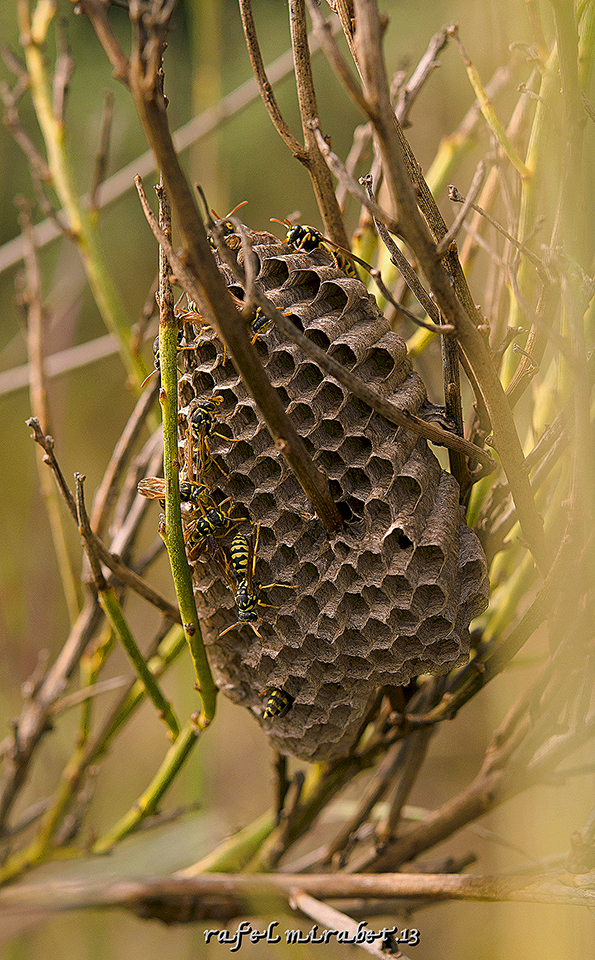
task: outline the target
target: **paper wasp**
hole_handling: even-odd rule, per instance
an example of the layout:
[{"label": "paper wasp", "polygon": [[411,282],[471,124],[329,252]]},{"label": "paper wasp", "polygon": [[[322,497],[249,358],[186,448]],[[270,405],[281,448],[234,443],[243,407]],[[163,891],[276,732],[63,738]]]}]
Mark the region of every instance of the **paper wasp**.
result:
[{"label": "paper wasp", "polygon": [[213,426],[217,415],[217,408],[225,399],[220,396],[214,396],[210,398],[200,398],[195,401],[195,408],[190,417],[190,425],[194,436],[204,441],[207,454],[209,453],[207,437],[211,436],[216,436],[229,442],[235,442],[234,438],[228,437],[213,430]]},{"label": "paper wasp", "polygon": [[260,695],[261,698],[267,697],[267,701],[263,713],[263,719],[282,718],[289,712],[293,705],[295,698],[282,689],[274,686],[268,686]]},{"label": "paper wasp", "polygon": [[[244,517],[234,518],[221,508],[229,501],[225,500],[222,504],[210,507],[203,516],[195,520],[189,530],[186,540],[186,547],[190,559],[195,559],[204,547],[207,540],[211,537],[216,539],[225,536],[231,528],[248,519]],[[232,579],[226,576],[227,583],[233,587]]]},{"label": "paper wasp", "polygon": [[[185,513],[192,513],[198,511],[204,512],[213,502],[208,487],[202,484],[188,481],[180,481],[180,503],[190,505],[191,509]],[[166,487],[164,478],[151,477],[140,480],[137,486],[138,493],[146,498],[158,500],[162,509],[165,510],[165,499]]]},{"label": "paper wasp", "polygon": [[343,271],[350,278],[359,279],[357,271],[351,258],[353,255],[322,235],[319,231],[308,225],[292,224],[287,220],[282,221],[272,217],[270,222],[277,222],[289,228],[286,237],[286,242],[298,249],[309,253],[318,248],[326,249],[331,254],[337,268]]},{"label": "paper wasp", "polygon": [[[195,411],[197,423],[192,423],[189,417],[185,431],[186,441],[186,462],[192,471],[196,470],[196,478],[202,482],[213,466],[217,467],[218,471],[226,477],[228,476],[226,471],[209,452],[207,433],[211,433],[215,409],[215,402],[222,402],[223,398],[213,398],[213,400],[206,399],[198,402],[203,405],[198,407]],[[225,437],[228,441],[232,438]]]},{"label": "paper wasp", "polygon": [[230,563],[237,580],[237,588],[235,594],[235,599],[238,615],[238,621],[225,629],[219,636],[222,636],[235,627],[249,622],[256,634],[261,637],[256,624],[258,618],[256,609],[260,606],[278,609],[275,605],[265,603],[260,597],[260,591],[269,589],[276,586],[297,590],[295,586],[278,582],[262,585],[254,578],[256,563],[258,542],[260,531],[260,523],[256,529],[256,537],[252,533],[249,539],[240,533],[234,538],[230,548]]},{"label": "paper wasp", "polygon": [[[227,214],[225,218],[220,218],[215,210],[211,210],[211,214],[216,218],[217,226],[222,229],[224,238],[235,234],[235,226],[228,218],[232,216],[242,207],[248,203],[248,201],[243,201],[236,206],[231,212]],[[210,234],[208,240],[209,244],[213,250],[216,250],[216,242]]]},{"label": "paper wasp", "polygon": [[263,313],[260,307],[258,307],[255,312],[250,322],[250,328],[253,334],[251,341],[253,345],[261,335],[267,332],[271,322]]}]

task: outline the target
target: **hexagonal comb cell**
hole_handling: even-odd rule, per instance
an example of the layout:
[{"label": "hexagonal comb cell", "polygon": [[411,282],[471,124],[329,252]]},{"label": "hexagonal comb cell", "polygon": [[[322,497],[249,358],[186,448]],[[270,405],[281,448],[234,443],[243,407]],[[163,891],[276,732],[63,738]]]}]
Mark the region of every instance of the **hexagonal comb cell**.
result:
[{"label": "hexagonal comb cell", "polygon": [[[207,329],[195,351],[184,351],[180,395],[185,408],[204,395],[225,394],[221,408],[225,432],[241,438],[236,444],[211,434],[208,449],[227,470],[210,472],[208,481],[237,506],[233,514],[250,518],[215,542],[228,567],[226,579],[205,550],[194,568],[196,596],[212,667],[223,692],[255,713],[277,751],[309,760],[330,760],[348,753],[378,686],[402,684],[421,673],[444,673],[467,660],[470,644],[468,624],[487,605],[488,585],[485,558],[476,535],[466,527],[459,505],[457,481],[442,470],[426,442],[374,414],[271,325],[256,342],[264,367],[317,465],[326,471],[346,526],[330,539],[272,440],[262,418],[213,331]],[[257,279],[273,303],[315,341],[400,408],[416,415],[427,397],[423,382],[411,368],[404,343],[390,329],[364,285],[331,266],[326,251],[298,252],[269,234],[248,231],[259,272]],[[231,543],[237,534],[255,538],[256,524],[260,525],[253,579],[261,584],[254,622],[239,621],[234,595],[239,589],[231,563]],[[269,687],[289,709],[263,719]],[[238,283],[224,265],[221,274],[239,297]],[[182,437],[188,428],[181,410]]]}]

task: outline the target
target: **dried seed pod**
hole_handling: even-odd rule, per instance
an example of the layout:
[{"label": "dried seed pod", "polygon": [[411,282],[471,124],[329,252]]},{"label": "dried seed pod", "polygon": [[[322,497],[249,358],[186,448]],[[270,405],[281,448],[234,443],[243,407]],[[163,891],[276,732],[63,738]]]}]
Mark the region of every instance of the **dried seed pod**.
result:
[{"label": "dried seed pod", "polygon": [[[347,754],[378,686],[401,684],[422,673],[443,674],[469,657],[469,621],[486,607],[488,590],[486,563],[478,538],[467,528],[460,508],[458,483],[440,465],[425,440],[384,420],[341,386],[271,325],[255,344],[264,366],[316,464],[328,475],[332,493],[347,522],[344,529],[330,539],[272,441],[259,412],[211,330],[195,352],[186,352],[187,369],[180,382],[182,433],[197,398],[215,393],[223,398],[220,411],[236,442],[212,439],[213,454],[220,454],[228,475],[216,479],[222,489],[261,530],[253,577],[261,583],[295,584],[297,591],[274,585],[261,599],[271,606],[258,607],[258,637],[248,624],[226,629],[238,621],[233,593],[209,563],[195,566],[196,594],[211,662],[222,691],[262,719],[263,709],[259,691],[271,686],[284,690],[294,703],[287,715],[265,720],[265,727],[276,750],[310,760],[328,760]],[[338,270],[328,250],[296,251],[269,234],[249,231],[259,283],[270,298],[306,335],[387,399],[416,415],[426,400],[425,386],[411,367],[403,340],[392,331],[363,284]],[[225,267],[220,267],[232,292],[241,297],[244,293]]]}]

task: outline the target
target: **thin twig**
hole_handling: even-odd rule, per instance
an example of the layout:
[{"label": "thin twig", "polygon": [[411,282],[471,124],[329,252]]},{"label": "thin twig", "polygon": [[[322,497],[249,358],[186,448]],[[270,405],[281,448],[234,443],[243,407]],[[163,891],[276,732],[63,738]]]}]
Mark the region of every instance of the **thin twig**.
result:
[{"label": "thin twig", "polygon": [[291,132],[281,113],[266,72],[260,49],[253,16],[251,0],[239,0],[239,4],[246,43],[253,70],[258,86],[261,98],[277,131],[292,153],[294,157],[307,167],[310,161],[307,150],[300,144]]},{"label": "thin twig", "polygon": [[21,148],[29,163],[31,170],[36,172],[42,182],[47,183],[51,181],[51,175],[48,165],[35,146],[23,127],[21,123],[16,103],[16,97],[4,81],[0,85],[0,94],[5,108],[3,121],[12,134],[16,142]]},{"label": "thin twig", "polygon": [[[40,425],[41,431],[45,437],[52,432],[44,364],[46,330],[49,318],[43,302],[39,264],[35,246],[28,204],[22,201],[20,219],[26,243],[25,262],[27,277],[27,285],[25,295],[27,311],[27,346],[29,362],[31,408]],[[79,582],[67,543],[63,513],[59,505],[59,495],[50,476],[42,464],[43,456],[38,449],[37,463],[41,488],[46,508],[63,591],[69,614],[71,626],[75,623],[81,606]]]},{"label": "thin twig", "polygon": [[507,136],[505,131],[496,115],[491,102],[480,79],[477,71],[467,54],[460,39],[457,25],[453,24],[449,29],[449,35],[453,38],[462,58],[470,80],[485,119],[510,161],[519,172],[523,179],[531,179],[531,171],[520,158]]},{"label": "thin twig", "polygon": [[437,58],[439,54],[448,44],[450,26],[444,26],[433,35],[424,54],[407,82],[400,90],[395,111],[397,117],[402,126],[406,126],[411,109],[423,87],[433,71],[440,66],[440,62]]},{"label": "thin twig", "polygon": [[402,816],[404,806],[413,788],[426,756],[430,743],[431,733],[427,730],[413,731],[404,743],[400,767],[400,777],[390,805],[388,815],[378,826],[376,830],[376,847],[380,850],[394,840],[398,833],[398,829]]},{"label": "thin twig", "polygon": [[66,18],[58,18],[56,33],[57,41],[57,55],[53,81],[53,97],[52,106],[54,115],[59,122],[64,125],[64,117],[69,84],[74,70],[74,61],[70,53],[66,30]]},{"label": "thin twig", "polygon": [[[390,235],[386,227],[382,221],[374,216],[374,223],[381,239],[385,245],[389,253],[391,261],[397,268],[410,289],[427,314],[434,322],[437,327],[441,324],[441,313],[436,303],[427,292],[409,262]],[[370,205],[375,204],[374,191],[374,186],[369,175],[359,179],[365,187]],[[450,324],[450,329],[456,329]]]},{"label": "thin twig", "polygon": [[463,204],[452,225],[448,231],[437,246],[437,252],[440,256],[446,253],[452,241],[455,240],[460,230],[470,208],[477,209],[474,202],[479,193],[484,181],[486,165],[484,160],[480,160],[477,166],[470,185],[466,198],[464,198],[457,192],[457,197],[450,194],[457,188],[449,187],[449,198],[455,200],[461,200]]},{"label": "thin twig", "polygon": [[114,588],[107,584],[101,568],[99,552],[96,545],[96,539],[91,531],[84,501],[84,476],[75,473],[77,514],[79,528],[93,575],[94,583],[99,595],[99,601],[114,630],[155,708],[168,727],[173,741],[180,735],[180,726],[169,702],[158,686],[133,636],[123,615],[120,603],[117,599]]},{"label": "thin twig", "polygon": [[[466,213],[469,207],[473,209],[478,213],[488,222],[520,252],[524,254],[534,265],[540,271],[545,271],[545,263],[533,253],[525,244],[520,242],[514,237],[493,217],[485,210],[474,202],[476,194],[472,189],[474,181],[470,187],[470,193],[468,197],[463,196],[453,184],[449,188],[449,199],[454,202],[462,203]],[[441,247],[444,242],[444,237],[440,245]],[[460,216],[460,213],[457,217],[457,222]]]},{"label": "thin twig", "polygon": [[[378,934],[374,931],[366,930],[367,922],[362,920],[358,923],[346,914],[335,909],[305,893],[301,888],[295,888],[290,894],[289,903],[292,908],[299,910],[307,916],[323,925],[327,931],[346,931],[342,935],[343,941],[360,947],[373,956],[386,960],[388,949],[390,956],[400,960],[409,960],[399,949],[394,949],[394,934],[398,935],[398,927],[392,927],[392,934],[387,930],[382,934]],[[313,936],[308,937],[308,943],[324,942],[321,934],[321,940],[317,941],[317,927],[313,927]]]},{"label": "thin twig", "polygon": [[95,213],[99,208],[99,200],[100,188],[104,181],[108,162],[113,115],[114,97],[113,93],[109,92],[105,94],[98,149],[96,154],[94,170],[89,193],[89,202],[90,210]]},{"label": "thin twig", "polygon": [[114,677],[93,684],[73,693],[63,697],[55,702],[51,710],[51,715],[56,716],[74,707],[79,705],[89,699],[122,687],[128,682],[125,677]]},{"label": "thin twig", "polygon": [[333,242],[342,247],[349,247],[349,243],[336,197],[330,172],[320,153],[311,123],[320,123],[312,72],[305,13],[305,0],[289,0],[290,25],[294,58],[297,91],[305,145],[309,160],[308,169],[326,232]]},{"label": "thin twig", "polygon": [[140,523],[146,514],[151,502],[138,495],[137,485],[142,476],[159,476],[163,465],[163,443],[162,432],[159,427],[150,437],[139,454],[134,460],[131,468],[128,472],[115,508],[112,524],[115,532],[110,547],[110,552],[128,563],[130,559],[130,551],[135,542]]},{"label": "thin twig", "polygon": [[99,606],[94,598],[89,596],[56,661],[49,671],[34,700],[26,705],[15,727],[14,745],[9,758],[4,764],[3,774],[0,783],[0,833],[3,829],[9,814],[25,783],[30,762],[43,737],[50,730],[49,719],[51,706],[62,694],[70,677],[75,669],[99,621],[101,614]]},{"label": "thin twig", "polygon": [[165,598],[146,581],[110,552],[103,542],[90,530],[88,534],[88,541],[92,544],[101,560],[115,575],[122,583],[130,587],[140,596],[156,607],[172,621],[182,623],[180,610]]},{"label": "thin twig", "polygon": [[[44,362],[44,370],[47,381],[107,357],[112,356],[118,352],[118,343],[110,333],[95,339],[46,356]],[[28,363],[13,368],[0,373],[0,397],[22,389],[28,386],[30,378],[30,369]],[[37,236],[33,229],[33,237]]]},{"label": "thin twig", "polygon": [[96,490],[91,517],[91,527],[97,536],[101,537],[114,501],[122,472],[133,447],[144,425],[155,400],[159,383],[155,383],[152,388],[143,392],[138,400],[132,413],[115,447],[111,458],[100,485]]},{"label": "thin twig", "polygon": [[[545,541],[542,520],[535,506],[524,467],[524,457],[513,416],[489,353],[488,347],[479,330],[481,318],[469,290],[456,253],[450,253],[440,262],[436,256],[435,243],[440,241],[446,232],[446,227],[392,109],[382,54],[377,0],[355,0],[356,15],[361,28],[356,33],[364,78],[364,91],[368,100],[374,103],[380,115],[375,126],[393,202],[399,211],[401,232],[418,259],[445,320],[456,325],[458,341],[466,357],[491,419],[494,441],[513,491],[524,536],[540,568],[544,571],[549,567],[550,549]],[[432,238],[418,211],[418,202],[432,225]],[[412,179],[419,189],[414,191]]]},{"label": "thin twig", "polygon": [[[222,125],[238,115],[260,97],[256,79],[252,77],[234,90],[217,104],[198,115],[179,128],[172,137],[176,150],[180,153]],[[155,157],[152,150],[148,150],[120,169],[103,183],[97,209],[103,209],[134,188],[134,175],[147,176],[156,169]],[[18,263],[23,257],[22,239],[20,235],[0,246],[0,274]],[[271,85],[293,73],[293,57],[289,49],[266,68]],[[51,220],[45,220],[34,226],[35,244],[40,249],[63,234],[64,230]],[[310,47],[312,54],[320,48],[316,38],[310,37]],[[83,194],[80,199],[82,207],[88,208],[90,201],[89,194]]]},{"label": "thin twig", "polygon": [[341,53],[336,41],[333,36],[331,24],[324,19],[315,0],[307,0],[308,9],[312,20],[315,35],[319,41],[327,59],[353,101],[361,109],[364,114],[368,114],[369,107],[362,93],[360,85],[353,75]]},{"label": "thin twig", "polygon": [[77,522],[77,512],[75,499],[65,480],[54,454],[54,439],[49,435],[44,435],[37,417],[33,417],[26,420],[26,425],[30,427],[33,432],[31,436],[42,448],[45,454],[43,459],[53,471],[59,488],[70,513],[73,519]]}]

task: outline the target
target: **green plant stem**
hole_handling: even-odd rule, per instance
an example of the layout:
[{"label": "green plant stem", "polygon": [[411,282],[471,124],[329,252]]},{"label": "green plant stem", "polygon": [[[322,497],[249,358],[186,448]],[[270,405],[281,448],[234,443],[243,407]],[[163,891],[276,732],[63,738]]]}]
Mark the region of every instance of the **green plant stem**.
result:
[{"label": "green plant stem", "polygon": [[[88,743],[90,730],[89,723],[90,700],[83,705],[79,741],[77,747],[62,773],[59,788],[51,807],[43,817],[34,841],[23,854],[7,862],[7,877],[13,877],[29,866],[44,861],[51,849],[51,841],[66,812],[71,805],[85,770],[105,752],[110,742],[126,720],[145,697],[147,687],[138,679],[115,713],[108,721],[92,743]],[[181,627],[175,626],[160,645],[159,654],[149,660],[148,666],[154,676],[159,676],[186,645]],[[113,632],[110,628],[109,636],[94,653],[86,675],[89,684],[97,675],[113,642]]]},{"label": "green plant stem", "polygon": [[174,714],[171,706],[161,691],[152,674],[131,632],[123,613],[115,591],[113,587],[109,586],[99,592],[99,601],[118,639],[124,648],[136,672],[153,704],[171,732],[172,740],[176,739],[180,732],[180,725]]},{"label": "green plant stem", "polygon": [[195,864],[178,872],[175,876],[184,877],[196,876],[208,872],[220,872],[236,874],[244,870],[257,854],[273,831],[276,825],[273,811],[269,811],[222,843],[213,851]]},{"label": "green plant stem", "polygon": [[[113,737],[144,698],[146,690],[142,682],[137,679],[114,712],[108,719],[103,729],[96,738],[91,747],[92,754],[91,761],[102,754]],[[159,677],[187,645],[182,628],[175,624],[161,643],[157,654],[147,661],[149,669],[155,678]]]},{"label": "green plant stem", "polygon": [[[196,687],[202,700],[202,710],[197,722],[201,728],[207,727],[215,716],[217,688],[214,683],[203,643],[193,590],[191,569],[187,560],[181,521],[179,489],[178,410],[177,387],[178,383],[177,350],[178,322],[173,311],[173,295],[168,277],[170,268],[164,251],[160,246],[159,289],[158,298],[160,314],[159,329],[159,340],[161,379],[159,398],[162,411],[164,447],[164,473],[166,493],[166,511],[165,530],[162,534],[167,549],[183,627],[193,661],[196,677]],[[169,207],[161,184],[158,190],[160,209],[160,227],[171,236]]]},{"label": "green plant stem", "polygon": [[131,380],[138,388],[148,372],[142,357],[131,350],[131,334],[126,311],[110,276],[96,231],[92,228],[89,217],[80,201],[67,147],[64,125],[53,112],[51,84],[48,77],[43,50],[49,25],[55,13],[55,4],[50,0],[40,0],[31,19],[27,0],[18,0],[18,13],[21,36],[29,77],[32,98],[47,150],[47,158],[53,185],[68,220],[68,232],[78,247],[95,301],[107,328],[118,340],[123,361]]},{"label": "green plant stem", "polygon": [[474,91],[486,122],[512,164],[518,171],[523,179],[531,178],[531,171],[518,155],[507,135],[495,112],[493,105],[481,81],[478,71],[468,56],[458,35],[458,28],[454,27],[449,32],[455,41],[465,65],[469,79]]},{"label": "green plant stem", "polygon": [[75,472],[77,521],[90,565],[99,602],[115,633],[128,655],[137,674],[143,683],[148,695],[169,728],[174,740],[179,733],[180,728],[171,706],[156,683],[126,621],[114,587],[109,585],[104,577],[85,506],[83,485],[86,478]]},{"label": "green plant stem", "polygon": [[579,77],[582,91],[584,95],[589,96],[589,92],[595,60],[595,4],[593,0],[589,0],[579,25],[579,48],[578,55]]},{"label": "green plant stem", "polygon": [[191,719],[181,731],[176,741],[170,748],[157,774],[145,792],[138,799],[130,810],[112,829],[96,842],[93,848],[93,853],[106,853],[117,843],[134,830],[143,819],[155,812],[161,799],[184,763],[201,732],[201,731]]},{"label": "green plant stem", "polygon": [[[538,204],[543,201],[544,185],[541,166],[544,158],[549,157],[552,164],[552,139],[556,140],[552,127],[553,102],[559,91],[560,78],[557,48],[554,48],[544,69],[528,145],[525,162],[533,174],[531,178],[522,181],[517,232],[518,241],[525,243],[532,233],[538,214]],[[531,358],[539,365],[548,339],[533,326],[523,347],[528,355],[522,354],[519,362],[511,351],[506,354],[502,367],[502,378],[507,387],[507,395],[517,397],[520,383],[526,385],[530,380],[529,374],[534,367]],[[518,286],[528,302],[534,302],[535,282],[535,270],[527,258],[522,255],[517,278]],[[522,326],[524,321],[523,311],[517,300],[512,298],[508,323],[510,327]]]},{"label": "green plant stem", "polygon": [[[108,657],[115,645],[115,638],[113,630],[108,624],[104,624],[99,641],[95,645],[93,650],[81,658],[80,669],[80,685],[81,689],[92,686],[98,679],[100,673]],[[91,715],[94,701],[90,698],[82,704],[78,737],[78,745],[87,745],[91,730]]]}]

